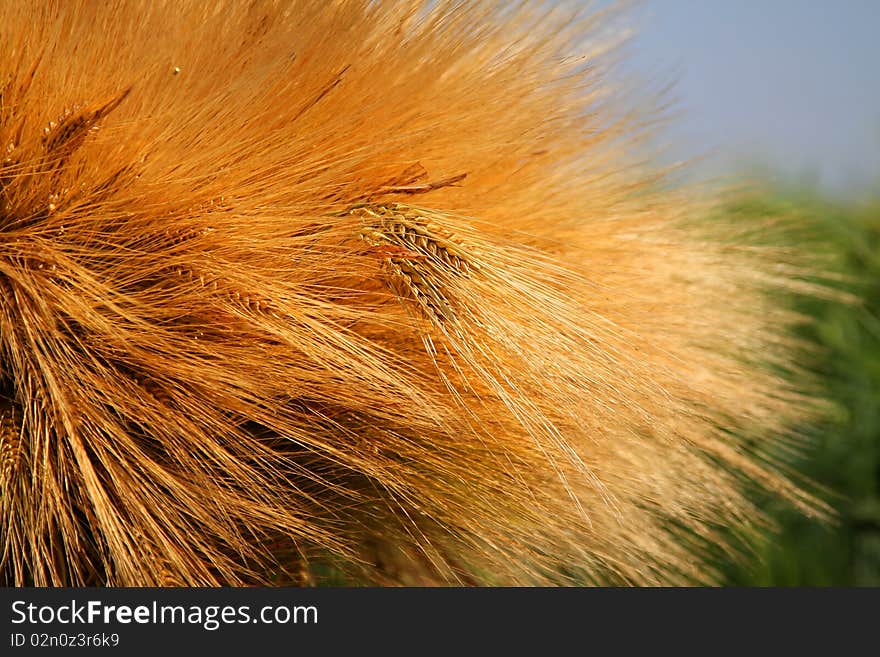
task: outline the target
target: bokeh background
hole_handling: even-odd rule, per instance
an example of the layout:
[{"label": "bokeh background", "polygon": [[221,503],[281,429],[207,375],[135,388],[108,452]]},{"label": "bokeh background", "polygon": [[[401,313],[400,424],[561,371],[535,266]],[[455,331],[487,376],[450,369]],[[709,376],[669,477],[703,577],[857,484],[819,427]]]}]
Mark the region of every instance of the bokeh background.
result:
[{"label": "bokeh background", "polygon": [[757,501],[772,513],[776,530],[759,532],[742,543],[745,557],[735,561],[719,555],[718,566],[730,585],[880,585],[880,36],[880,3],[876,0],[645,0],[632,10],[638,34],[626,47],[625,71],[655,89],[670,83],[668,120],[656,128],[656,145],[665,164],[687,163],[680,174],[707,186],[725,189],[722,213],[744,222],[773,218],[794,227],[786,239],[789,246],[816,256],[831,275],[841,276],[837,287],[855,296],[855,302],[794,298],[788,301],[815,321],[798,332],[818,348],[805,367],[818,375],[821,393],[831,404],[823,421],[801,428],[810,443],[793,465],[817,484],[823,498],[838,512],[833,524],[811,521],[769,498]]}]

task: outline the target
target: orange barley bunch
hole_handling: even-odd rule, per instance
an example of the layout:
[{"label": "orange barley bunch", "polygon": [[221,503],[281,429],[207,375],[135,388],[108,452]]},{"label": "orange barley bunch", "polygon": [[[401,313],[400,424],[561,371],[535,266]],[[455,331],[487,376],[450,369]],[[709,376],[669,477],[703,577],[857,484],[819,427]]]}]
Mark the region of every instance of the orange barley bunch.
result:
[{"label": "orange barley bunch", "polygon": [[0,3],[0,579],[10,585],[236,585],[354,581],[388,584],[680,583],[711,580],[704,548],[724,539],[720,528],[761,521],[744,492],[755,483],[797,501],[804,497],[761,458],[798,415],[799,397],[767,366],[787,363],[786,315],[767,300],[767,285],[786,286],[786,270],[773,252],[738,245],[734,229],[715,224],[711,236],[690,221],[701,210],[685,193],[664,190],[657,173],[635,166],[631,146],[642,130],[607,76],[612,31],[600,16],[537,3],[335,0],[33,1]]}]

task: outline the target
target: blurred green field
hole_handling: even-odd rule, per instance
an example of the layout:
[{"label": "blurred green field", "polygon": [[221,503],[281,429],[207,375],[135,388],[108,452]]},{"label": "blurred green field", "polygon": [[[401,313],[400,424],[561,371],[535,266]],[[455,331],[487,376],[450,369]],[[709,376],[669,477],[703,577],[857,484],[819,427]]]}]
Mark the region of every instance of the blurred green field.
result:
[{"label": "blurred green field", "polygon": [[796,330],[818,349],[804,365],[817,375],[822,395],[831,402],[831,412],[821,421],[802,429],[812,444],[793,466],[823,488],[820,496],[836,510],[837,518],[833,524],[810,520],[773,498],[759,499],[759,504],[770,512],[778,529],[749,540],[749,554],[741,562],[721,564],[728,585],[772,586],[880,586],[880,200],[852,202],[831,201],[793,190],[736,196],[724,206],[729,218],[745,222],[770,216],[794,227],[786,242],[819,258],[830,271],[846,278],[837,286],[858,298],[857,303],[797,297],[790,303],[815,321]]}]

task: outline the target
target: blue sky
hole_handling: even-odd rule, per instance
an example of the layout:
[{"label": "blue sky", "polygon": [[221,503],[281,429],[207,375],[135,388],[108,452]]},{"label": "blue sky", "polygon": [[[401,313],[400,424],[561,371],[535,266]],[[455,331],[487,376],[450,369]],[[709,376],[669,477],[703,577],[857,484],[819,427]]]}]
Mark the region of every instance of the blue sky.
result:
[{"label": "blue sky", "polygon": [[762,164],[790,178],[836,193],[869,189],[880,192],[880,0],[643,0],[630,15],[636,19],[638,33],[631,45],[627,67],[653,82],[674,80],[673,95],[677,112],[671,124],[660,133],[661,141],[669,146],[669,159],[701,157],[698,169],[703,175],[719,175]]}]

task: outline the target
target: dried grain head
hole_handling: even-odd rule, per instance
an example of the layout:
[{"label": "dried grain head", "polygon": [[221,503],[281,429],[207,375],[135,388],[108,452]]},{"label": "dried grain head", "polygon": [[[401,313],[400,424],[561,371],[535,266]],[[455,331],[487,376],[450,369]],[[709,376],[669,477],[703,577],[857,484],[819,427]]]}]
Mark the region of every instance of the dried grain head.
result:
[{"label": "dried grain head", "polygon": [[376,583],[680,582],[706,579],[699,546],[721,540],[718,528],[758,520],[742,491],[757,483],[798,501],[799,492],[753,454],[783,436],[799,398],[759,360],[783,366],[789,357],[784,316],[763,295],[767,284],[787,285],[774,253],[737,245],[725,234],[707,236],[682,221],[698,210],[686,194],[659,190],[657,174],[632,167],[627,144],[640,130],[615,98],[602,63],[608,37],[596,15],[572,18],[553,6],[395,2],[175,2],[17,2],[0,4],[0,384],[2,388],[2,578],[13,584],[179,584],[308,583],[328,569]]}]

